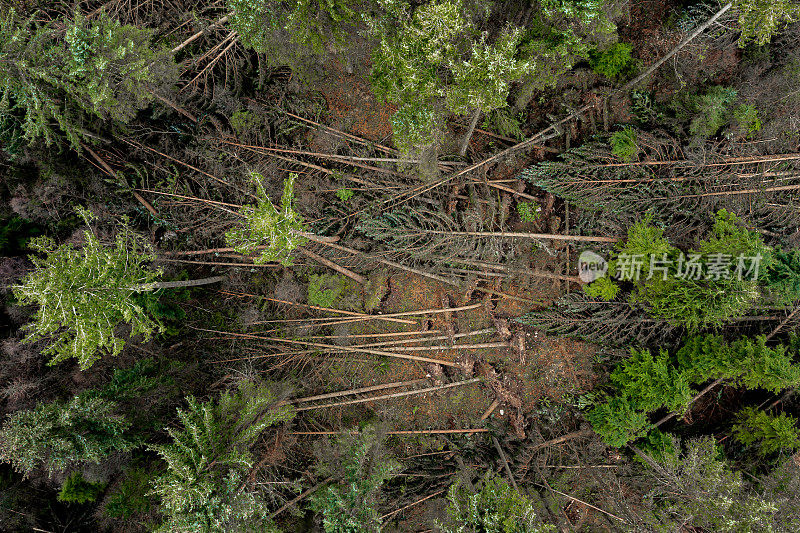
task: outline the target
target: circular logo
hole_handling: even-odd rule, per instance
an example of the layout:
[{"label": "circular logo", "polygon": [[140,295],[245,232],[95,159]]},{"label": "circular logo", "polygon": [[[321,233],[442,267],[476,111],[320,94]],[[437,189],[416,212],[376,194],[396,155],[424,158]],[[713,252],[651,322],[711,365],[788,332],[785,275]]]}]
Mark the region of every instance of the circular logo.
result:
[{"label": "circular logo", "polygon": [[608,269],[608,263],[603,257],[591,251],[585,251],[580,254],[578,261],[579,277],[584,283],[590,283],[601,277],[605,276]]}]

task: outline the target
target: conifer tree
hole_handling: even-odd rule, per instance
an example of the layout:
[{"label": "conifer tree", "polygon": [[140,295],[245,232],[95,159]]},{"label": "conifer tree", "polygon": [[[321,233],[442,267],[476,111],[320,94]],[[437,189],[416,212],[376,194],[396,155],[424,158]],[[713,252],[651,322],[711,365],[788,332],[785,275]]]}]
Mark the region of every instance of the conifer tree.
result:
[{"label": "conifer tree", "polygon": [[226,0],[226,6],[231,13],[230,22],[243,45],[260,53],[268,53],[272,61],[279,61],[279,58],[288,59],[287,44],[283,39],[288,38],[295,47],[305,49],[297,52],[321,55],[329,48],[340,50],[345,49],[347,42],[347,32],[356,20],[356,12],[351,0],[290,0],[286,2],[271,0]]},{"label": "conifer tree", "polygon": [[773,35],[790,23],[800,20],[800,3],[795,0],[734,0],[733,6],[739,15],[739,23],[741,30],[739,45],[743,47],[749,42],[753,42],[757,45],[763,45],[769,43]]},{"label": "conifer tree", "polygon": [[276,394],[269,385],[244,382],[236,392],[225,392],[216,401],[200,402],[191,396],[187,398],[187,410],[178,409],[180,427],[166,429],[173,443],[148,446],[166,462],[166,472],[154,481],[152,493],[160,498],[165,521],[158,530],[165,533],[177,531],[212,533],[220,531],[275,531],[264,503],[260,499],[257,490],[249,487],[247,477],[254,463],[250,448],[266,428],[291,419],[294,415],[293,409],[288,405],[278,406]]},{"label": "conifer tree", "polygon": [[619,447],[645,435],[650,428],[647,416],[663,407],[682,416],[698,392],[690,387],[712,380],[722,380],[751,389],[761,389],[777,392],[800,385],[800,367],[793,362],[795,352],[785,345],[767,346],[765,336],[754,339],[742,338],[729,343],[720,336],[708,335],[691,337],[674,355],[662,350],[655,356],[648,350],[632,350],[632,356],[618,365],[610,377],[616,393],[606,401],[595,406],[586,414],[595,429],[609,445]]},{"label": "conifer tree", "polygon": [[98,462],[114,451],[130,450],[134,445],[123,435],[129,424],[122,416],[115,414],[115,403],[82,395],[65,402],[57,401],[47,404],[40,403],[32,410],[19,411],[9,416],[0,430],[0,461],[11,463],[15,470],[28,476],[37,468],[42,467],[51,475],[81,462]]},{"label": "conifer tree", "polygon": [[[370,33],[379,41],[373,54],[372,83],[377,96],[398,106],[392,121],[395,144],[404,152],[411,153],[435,142],[442,123],[444,107],[455,113],[465,115],[476,111],[486,112],[505,106],[511,83],[520,79],[532,66],[531,62],[519,59],[517,50],[522,38],[521,30],[511,27],[506,27],[493,42],[477,30],[472,17],[476,15],[462,0],[434,0],[414,8],[404,0],[380,0],[381,15],[367,20]],[[442,74],[450,72],[451,83]]]},{"label": "conifer tree", "polygon": [[46,23],[34,15],[26,19],[12,8],[4,10],[0,18],[0,86],[2,93],[0,112],[9,120],[15,121],[30,143],[41,137],[49,145],[55,141],[57,134],[63,134],[75,149],[84,141],[93,139],[92,131],[103,122],[126,123],[155,99],[155,94],[173,85],[177,78],[177,69],[168,50],[151,45],[153,31],[117,23],[103,12],[89,21],[77,11],[73,16]]},{"label": "conifer tree", "polygon": [[443,533],[470,533],[474,532],[497,533],[545,533],[557,530],[554,526],[542,523],[535,511],[532,501],[510,485],[504,479],[488,472],[480,481],[479,489],[472,490],[460,479],[453,484],[448,491],[446,512],[447,518],[443,523],[437,524]]},{"label": "conifer tree", "polygon": [[[23,327],[29,331],[25,343],[48,338],[50,343],[43,353],[52,357],[50,365],[75,357],[84,371],[104,354],[119,355],[126,341],[114,331],[120,323],[130,324],[129,338],[140,333],[147,339],[161,327],[147,312],[142,302],[135,297],[140,293],[161,288],[195,285],[220,281],[221,277],[173,282],[159,282],[161,272],[147,265],[156,258],[149,244],[123,221],[119,226],[113,247],[104,245],[90,228],[83,232],[83,243],[79,248],[69,242],[58,246],[51,238],[43,237],[32,240],[29,246],[45,256],[29,256],[35,269],[21,280],[20,284],[12,288],[21,305],[38,304],[33,321]],[[77,209],[88,226],[94,217],[89,211]]]},{"label": "conifer tree", "polygon": [[740,473],[733,470],[727,462],[713,437],[688,440],[683,444],[673,436],[671,446],[664,447],[661,453],[651,456],[638,449],[637,455],[644,460],[647,470],[647,480],[652,487],[644,500],[646,506],[643,512],[636,512],[638,531],[665,531],[694,530],[723,532],[754,531],[792,531],[785,528],[788,524],[776,520],[779,507],[785,497],[780,494],[764,494],[745,483]]},{"label": "conifer tree", "polygon": [[[308,235],[303,218],[293,207],[295,174],[291,174],[285,181],[279,210],[272,202],[267,195],[262,183],[263,176],[253,171],[250,176],[256,185],[257,206],[243,206],[239,214],[244,220],[244,224],[226,233],[226,241],[239,253],[250,255],[260,249],[259,255],[253,259],[256,264],[263,264],[276,261],[286,266],[291,265],[291,255],[292,251],[308,242]],[[265,248],[259,248],[266,243]]]},{"label": "conifer tree", "polygon": [[326,533],[373,533],[381,530],[381,523],[377,507],[381,488],[384,482],[393,477],[400,470],[400,464],[384,452],[381,436],[372,425],[357,434],[340,436],[332,447],[319,454],[323,456],[317,466],[317,470],[321,475],[334,477],[335,481],[309,498],[309,508],[322,515],[322,524]]}]

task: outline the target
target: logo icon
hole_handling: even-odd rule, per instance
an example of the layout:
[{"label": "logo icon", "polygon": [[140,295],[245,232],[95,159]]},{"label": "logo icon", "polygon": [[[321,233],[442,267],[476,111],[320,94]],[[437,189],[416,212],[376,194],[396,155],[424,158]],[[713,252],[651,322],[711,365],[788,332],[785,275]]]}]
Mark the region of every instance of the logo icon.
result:
[{"label": "logo icon", "polygon": [[603,257],[591,251],[585,251],[580,254],[578,261],[579,277],[584,283],[590,283],[601,277],[606,275],[608,268],[608,263]]}]

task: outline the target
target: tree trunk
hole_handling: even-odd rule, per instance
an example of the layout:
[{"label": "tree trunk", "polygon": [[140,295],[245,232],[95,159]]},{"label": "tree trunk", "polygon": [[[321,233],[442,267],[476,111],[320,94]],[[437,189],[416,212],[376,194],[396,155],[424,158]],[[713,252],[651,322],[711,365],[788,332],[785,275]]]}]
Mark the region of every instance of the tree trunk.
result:
[{"label": "tree trunk", "polygon": [[474,132],[481,114],[480,109],[476,109],[473,114],[469,124],[468,129],[464,137],[460,146],[459,154],[461,157],[465,156],[469,146],[469,143]]},{"label": "tree trunk", "polygon": [[163,282],[157,282],[152,286],[156,289],[183,288],[186,287],[194,287],[216,283],[226,279],[226,276],[215,276],[206,278],[190,280],[186,280]]}]

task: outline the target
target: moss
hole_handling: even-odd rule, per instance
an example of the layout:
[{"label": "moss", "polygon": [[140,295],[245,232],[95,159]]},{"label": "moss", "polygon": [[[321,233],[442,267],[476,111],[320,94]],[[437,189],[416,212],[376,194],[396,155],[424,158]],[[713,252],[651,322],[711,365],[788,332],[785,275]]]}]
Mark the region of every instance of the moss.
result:
[{"label": "moss", "polygon": [[60,492],[57,497],[58,501],[69,503],[77,503],[81,504],[89,502],[94,502],[102,492],[105,487],[105,483],[92,483],[85,480],[81,473],[76,471],[71,474],[64,482]]}]

